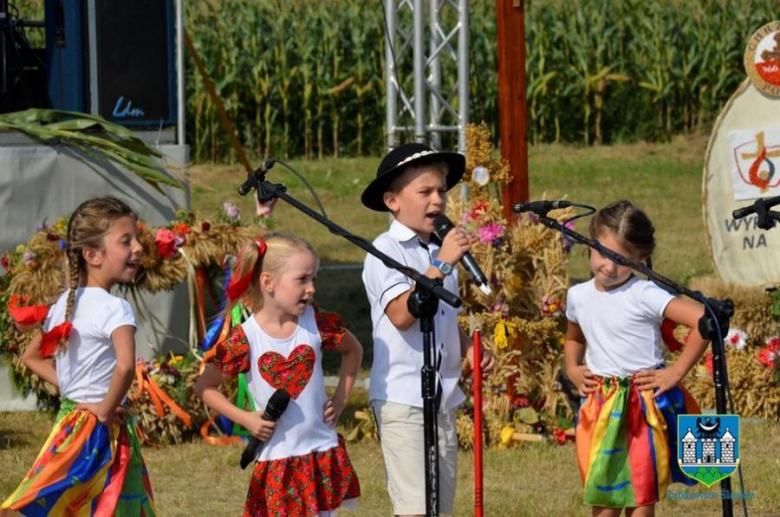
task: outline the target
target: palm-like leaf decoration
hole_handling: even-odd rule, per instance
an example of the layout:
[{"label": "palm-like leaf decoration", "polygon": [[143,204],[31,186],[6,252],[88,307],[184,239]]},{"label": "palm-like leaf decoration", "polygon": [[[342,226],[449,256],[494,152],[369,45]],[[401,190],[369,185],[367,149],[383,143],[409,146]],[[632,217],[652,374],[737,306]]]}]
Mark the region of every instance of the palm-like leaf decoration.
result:
[{"label": "palm-like leaf decoration", "polygon": [[107,121],[99,116],[73,112],[39,109],[28,110],[0,115],[0,131],[7,129],[14,129],[45,142],[59,141],[98,159],[108,159],[123,166],[137,175],[161,193],[161,184],[183,189],[181,182],[167,174],[162,164],[163,154],[148,145],[127,128]]}]

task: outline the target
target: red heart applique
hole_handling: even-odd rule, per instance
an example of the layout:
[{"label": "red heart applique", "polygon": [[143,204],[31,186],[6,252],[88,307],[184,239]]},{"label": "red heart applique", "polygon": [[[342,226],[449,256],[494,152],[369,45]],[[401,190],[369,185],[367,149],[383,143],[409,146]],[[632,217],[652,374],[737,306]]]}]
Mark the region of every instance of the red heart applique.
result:
[{"label": "red heart applique", "polygon": [[297,398],[303,390],[311,377],[315,360],[315,352],[309,345],[301,344],[296,347],[286,359],[280,354],[275,352],[265,352],[258,360],[258,369],[263,379],[276,389],[285,389],[293,399]]}]

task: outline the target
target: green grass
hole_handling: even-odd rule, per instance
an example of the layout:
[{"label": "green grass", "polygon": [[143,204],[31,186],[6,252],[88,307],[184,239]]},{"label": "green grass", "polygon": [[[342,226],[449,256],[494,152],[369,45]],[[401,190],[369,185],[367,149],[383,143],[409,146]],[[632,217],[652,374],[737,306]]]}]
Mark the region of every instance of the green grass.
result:
[{"label": "green grass", "polygon": [[[590,516],[589,510],[581,503],[581,487],[576,463],[574,446],[570,443],[564,446],[539,443],[506,450],[488,449],[484,458],[484,514],[495,516]],[[174,516],[237,515],[242,507],[251,472],[239,470],[238,461],[243,446],[209,446],[199,441],[161,448],[145,448],[143,452],[155,492],[157,508],[161,515]],[[780,446],[780,428],[765,422],[750,419],[742,422],[741,451],[747,493],[754,493],[748,507],[752,515],[766,515],[780,511],[780,493],[777,489],[776,475],[780,464],[776,452]],[[38,413],[1,413],[0,419],[0,498],[4,498],[13,491],[32,464],[52,425],[52,416]],[[363,494],[356,512],[344,512],[344,515],[385,516],[390,514],[390,503],[384,485],[383,463],[378,443],[370,440],[348,446],[350,455],[360,479]],[[659,515],[680,516],[697,516],[720,515],[720,500],[690,498],[663,501],[657,508]],[[459,472],[456,496],[455,515],[473,515],[473,454],[462,450],[459,455]],[[693,489],[672,484],[671,491],[688,495],[696,492],[719,493],[718,484],[707,490],[702,484]],[[740,491],[736,474],[732,479],[733,491]],[[737,501],[734,515],[742,515]]]},{"label": "green grass", "polygon": [[[653,266],[656,271],[672,279],[687,283],[692,277],[713,273],[702,212],[702,176],[706,140],[702,138],[679,138],[668,144],[636,144],[589,148],[576,148],[550,145],[531,148],[529,159],[531,198],[539,198],[546,192],[550,198],[563,197],[600,208],[613,201],[625,198],[646,211],[655,225],[657,248],[653,258]],[[569,267],[571,278],[580,279],[589,277],[585,249],[574,251]],[[577,224],[577,230],[586,234],[590,219],[586,218]]]}]

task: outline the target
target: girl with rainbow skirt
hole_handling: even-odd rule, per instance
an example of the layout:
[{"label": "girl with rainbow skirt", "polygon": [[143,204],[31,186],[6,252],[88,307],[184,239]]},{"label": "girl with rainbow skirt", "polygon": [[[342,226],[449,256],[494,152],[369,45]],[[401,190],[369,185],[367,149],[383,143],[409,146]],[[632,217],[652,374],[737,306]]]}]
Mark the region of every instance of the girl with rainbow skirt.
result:
[{"label": "girl with rainbow skirt", "polygon": [[[616,264],[593,249],[590,255],[591,280],[573,287],[568,291],[566,312],[568,323],[565,351],[566,373],[585,400],[579,412],[576,430],[576,444],[579,467],[584,486],[584,502],[593,507],[593,516],[619,516],[624,508],[626,515],[637,517],[654,515],[655,503],[665,498],[667,485],[678,481],[692,486],[696,481],[685,476],[679,468],[677,458],[677,414],[701,413],[691,395],[679,383],[702,356],[708,344],[697,331],[697,323],[703,312],[702,308],[690,302],[676,298],[651,282],[634,277],[630,268]],[[635,261],[645,260],[649,264],[655,244],[653,225],[645,213],[627,201],[618,201],[600,210],[591,222],[589,234],[605,247]],[[665,366],[660,340],[660,330],[664,317],[692,328],[686,346],[675,363]]]},{"label": "girl with rainbow skirt", "polygon": [[60,389],[61,405],[54,427],[31,469],[14,492],[0,505],[0,515],[16,512],[26,516],[64,515],[83,516],[155,516],[152,489],[134,429],[127,421],[122,406],[133,379],[135,360],[135,318],[131,306],[124,300],[109,294],[113,284],[132,282],[138,268],[142,249],[137,237],[137,215],[123,202],[111,196],[87,201],[78,207],[70,219],[67,236],[70,285],[49,311],[44,307],[13,307],[11,313],[20,329],[28,330],[37,326],[34,320],[45,317],[42,332],[37,331],[24,353],[24,362],[32,372]]}]

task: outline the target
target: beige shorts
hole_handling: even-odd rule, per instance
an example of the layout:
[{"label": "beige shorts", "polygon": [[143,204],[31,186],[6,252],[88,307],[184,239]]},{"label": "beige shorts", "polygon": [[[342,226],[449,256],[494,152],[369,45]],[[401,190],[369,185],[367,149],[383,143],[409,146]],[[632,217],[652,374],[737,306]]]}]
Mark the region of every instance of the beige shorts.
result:
[{"label": "beige shorts", "polygon": [[[424,418],[422,408],[380,400],[372,400],[371,407],[377,422],[382,451],[385,460],[387,487],[396,515],[425,514],[426,506],[424,446]],[[445,514],[452,514],[455,494],[458,445],[456,426],[456,410],[438,414],[439,478],[439,512]]]}]

